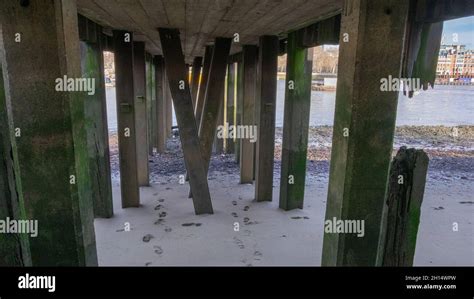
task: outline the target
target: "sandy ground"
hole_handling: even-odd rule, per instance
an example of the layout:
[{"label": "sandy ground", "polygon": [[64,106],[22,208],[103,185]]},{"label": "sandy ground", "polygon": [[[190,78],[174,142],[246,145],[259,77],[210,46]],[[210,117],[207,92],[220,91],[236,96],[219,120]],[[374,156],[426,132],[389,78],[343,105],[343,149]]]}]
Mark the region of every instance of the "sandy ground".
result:
[{"label": "sandy ground", "polygon": [[[95,219],[99,264],[105,266],[224,266],[267,266],[288,265],[309,266],[320,265],[329,170],[330,144],[332,128],[328,127],[311,128],[309,143],[307,180],[304,210],[284,211],[278,209],[281,131],[277,129],[277,137],[273,202],[259,203],[253,201],[253,185],[239,185],[238,168],[231,155],[214,155],[211,164],[209,182],[215,215],[194,215],[192,200],[187,198],[189,184],[179,185],[179,175],[185,173],[178,138],[169,139],[167,153],[150,157],[152,186],[140,189],[142,205],[138,208],[121,209],[119,180],[117,160],[116,136],[111,136],[111,143],[115,216],[110,219]],[[474,265],[474,183],[474,127],[458,127],[458,137],[452,137],[452,128],[440,127],[398,127],[394,146],[407,145],[425,149],[430,157],[430,165],[421,216],[415,260],[415,265],[423,266]],[[456,221],[459,230],[453,231],[453,225]],[[234,230],[237,222],[240,230]],[[131,230],[126,231],[129,222]]]}]

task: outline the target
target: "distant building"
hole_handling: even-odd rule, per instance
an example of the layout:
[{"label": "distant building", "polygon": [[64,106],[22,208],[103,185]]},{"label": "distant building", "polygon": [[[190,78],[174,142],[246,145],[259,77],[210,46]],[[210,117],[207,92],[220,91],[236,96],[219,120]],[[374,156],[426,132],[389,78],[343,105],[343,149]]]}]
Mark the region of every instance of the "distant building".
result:
[{"label": "distant building", "polygon": [[461,78],[474,78],[474,50],[466,49],[465,45],[441,45],[438,59],[437,72],[437,76],[440,78],[458,79]]}]

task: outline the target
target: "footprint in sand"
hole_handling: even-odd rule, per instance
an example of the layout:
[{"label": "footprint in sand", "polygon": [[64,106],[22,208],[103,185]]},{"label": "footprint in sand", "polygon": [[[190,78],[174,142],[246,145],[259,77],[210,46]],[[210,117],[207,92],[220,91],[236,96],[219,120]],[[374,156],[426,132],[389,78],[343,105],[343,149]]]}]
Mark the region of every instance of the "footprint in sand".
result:
[{"label": "footprint in sand", "polygon": [[245,222],[243,223],[247,223],[251,220],[247,217],[245,217],[243,221]]},{"label": "footprint in sand", "polygon": [[166,199],[161,199],[163,198],[157,200],[160,202],[164,202],[165,200]]},{"label": "footprint in sand", "polygon": [[235,207],[237,205],[237,201],[233,200],[235,201],[232,201],[232,203]]},{"label": "footprint in sand", "polygon": [[159,255],[161,255],[163,253],[163,249],[159,246],[154,246],[154,250],[155,248],[154,252]]},{"label": "footprint in sand", "polygon": [[434,210],[441,210],[445,209],[441,206],[439,207],[433,207]]},{"label": "footprint in sand", "polygon": [[250,210],[249,209],[249,206],[245,206],[243,210],[246,211]]},{"label": "footprint in sand", "polygon": [[146,262],[148,263],[145,263],[146,268],[147,267],[152,264],[151,262]]},{"label": "footprint in sand", "polygon": [[241,249],[245,249],[245,247],[242,241],[236,237],[232,238],[234,239],[234,243]]},{"label": "footprint in sand", "polygon": [[260,258],[264,255],[259,251],[255,251],[254,254],[254,260],[258,260],[258,261],[262,259]]},{"label": "footprint in sand", "polygon": [[165,222],[165,219],[157,219],[154,223],[155,225],[159,225]]},{"label": "footprint in sand", "polygon": [[198,227],[202,225],[201,223],[185,223],[183,224],[182,225],[182,226],[187,227],[191,226],[195,226]]},{"label": "footprint in sand", "polygon": [[232,215],[234,218],[237,218],[238,216],[239,215],[235,212],[233,212]]},{"label": "footprint in sand", "polygon": [[153,209],[156,210],[160,210],[162,207],[162,205],[158,205]]},{"label": "footprint in sand", "polygon": [[143,238],[143,242],[149,242],[153,237],[153,235],[149,234],[145,235]]},{"label": "footprint in sand", "polygon": [[172,228],[168,227],[166,227],[165,230],[165,232],[171,232],[172,230]]},{"label": "footprint in sand", "polygon": [[159,213],[159,217],[162,218],[163,218],[167,216],[167,213],[163,211],[164,212]]}]

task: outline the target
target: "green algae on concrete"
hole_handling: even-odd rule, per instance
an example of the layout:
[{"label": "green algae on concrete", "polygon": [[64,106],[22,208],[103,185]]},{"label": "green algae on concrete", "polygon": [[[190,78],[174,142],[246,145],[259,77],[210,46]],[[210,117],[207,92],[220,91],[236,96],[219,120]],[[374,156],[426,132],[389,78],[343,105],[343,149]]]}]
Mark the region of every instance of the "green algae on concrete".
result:
[{"label": "green algae on concrete", "polygon": [[312,49],[303,48],[299,46],[299,36],[298,32],[293,32],[288,35],[287,52],[287,71],[285,92],[284,119],[282,149],[282,157],[280,187],[280,196],[279,207],[285,210],[289,210],[303,207],[306,171],[306,164],[310,109],[311,99],[312,59],[313,53]]}]

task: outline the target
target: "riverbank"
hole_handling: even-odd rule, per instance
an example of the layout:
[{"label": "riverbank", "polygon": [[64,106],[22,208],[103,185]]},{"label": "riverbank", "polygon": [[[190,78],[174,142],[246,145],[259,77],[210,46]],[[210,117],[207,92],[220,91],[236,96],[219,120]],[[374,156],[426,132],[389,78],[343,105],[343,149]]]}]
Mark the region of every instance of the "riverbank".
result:
[{"label": "riverbank", "polygon": [[[96,219],[95,223],[99,261],[100,266],[302,266],[319,266],[321,261],[324,221],[326,206],[332,131],[332,127],[314,127],[310,128],[304,210],[284,211],[278,208],[281,141],[281,129],[276,130],[276,139],[273,201],[261,203],[254,202],[254,186],[250,184],[239,184],[239,170],[233,155],[212,155],[209,176],[209,184],[214,210],[214,215],[194,215],[192,201],[188,198],[189,184],[179,184],[179,176],[186,173],[178,137],[168,139],[168,152],[150,156],[151,186],[140,188],[141,204],[139,208],[121,209],[120,189],[116,135],[111,135],[114,209],[114,217],[109,219]],[[421,215],[414,266],[474,266],[474,259],[472,255],[474,225],[472,219],[474,212],[474,126],[458,127],[458,138],[451,135],[453,128],[445,127],[398,127],[395,138],[395,148],[404,145],[424,148],[430,158],[429,169]],[[129,223],[132,229],[128,232],[124,231],[124,223]],[[239,231],[234,231],[235,223],[239,223]],[[459,230],[452,229],[455,222]]]}]

